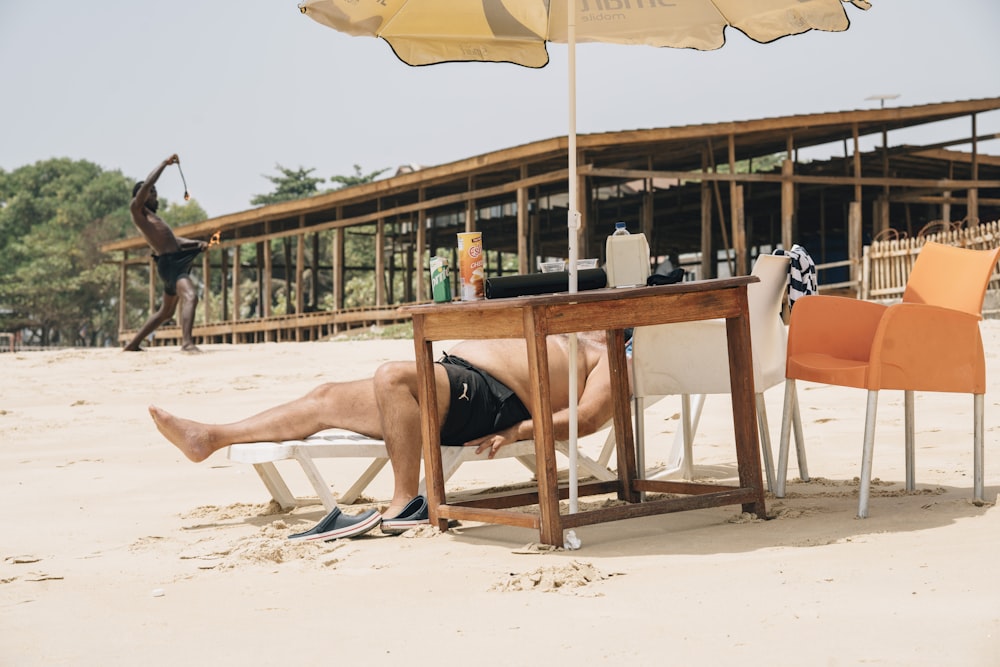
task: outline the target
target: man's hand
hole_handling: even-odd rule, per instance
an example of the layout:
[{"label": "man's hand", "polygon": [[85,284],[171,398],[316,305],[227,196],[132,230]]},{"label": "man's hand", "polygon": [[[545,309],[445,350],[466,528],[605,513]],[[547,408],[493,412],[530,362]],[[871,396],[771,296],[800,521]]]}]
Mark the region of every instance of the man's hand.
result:
[{"label": "man's hand", "polygon": [[489,450],[488,458],[493,459],[501,447],[514,442],[518,440],[517,436],[519,425],[515,424],[509,428],[499,432],[470,441],[465,443],[465,446],[473,447],[477,447],[476,453],[480,454],[485,451]]},{"label": "man's hand", "polygon": [[165,163],[168,165],[176,164],[179,163],[179,156],[176,154],[172,155],[166,159]]}]

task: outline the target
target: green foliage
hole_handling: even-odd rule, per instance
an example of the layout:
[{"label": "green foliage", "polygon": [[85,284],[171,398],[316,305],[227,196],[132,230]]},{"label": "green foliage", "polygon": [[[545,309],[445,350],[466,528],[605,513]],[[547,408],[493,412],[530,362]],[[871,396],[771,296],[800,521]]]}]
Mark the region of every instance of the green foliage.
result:
[{"label": "green foliage", "polygon": [[200,222],[210,217],[195,199],[185,202],[176,204],[168,202],[161,198],[160,201],[161,207],[157,214],[173,228],[179,227]]},{"label": "green foliage", "polygon": [[[782,152],[755,158],[754,158],[751,164],[751,160],[740,160],[735,163],[735,173],[741,174],[750,173],[760,173],[769,172],[780,168],[783,161],[787,156],[785,152]],[[729,167],[728,163],[721,163],[716,166],[719,173],[729,173]]]},{"label": "green foliage", "polygon": [[116,300],[118,295],[117,272],[100,250],[101,245],[132,232],[128,210],[132,182],[118,171],[106,172],[93,163],[60,158],[42,161],[7,172],[0,172],[0,248],[5,260],[0,266],[0,329],[31,327],[39,331],[44,342],[99,344],[107,338],[113,339],[117,330]]},{"label": "green foliage", "polygon": [[355,172],[354,175],[348,176],[337,175],[333,176],[329,179],[331,183],[339,185],[332,189],[337,189],[371,182],[389,169],[385,168],[371,172],[368,174],[362,174],[362,169],[360,165],[355,164],[354,167]]},{"label": "green foliage", "polygon": [[276,186],[272,193],[255,195],[250,202],[252,206],[267,205],[306,198],[320,193],[318,185],[326,179],[310,176],[314,168],[306,169],[301,167],[297,170],[288,169],[276,163],[276,169],[282,174],[277,176],[264,176]]}]

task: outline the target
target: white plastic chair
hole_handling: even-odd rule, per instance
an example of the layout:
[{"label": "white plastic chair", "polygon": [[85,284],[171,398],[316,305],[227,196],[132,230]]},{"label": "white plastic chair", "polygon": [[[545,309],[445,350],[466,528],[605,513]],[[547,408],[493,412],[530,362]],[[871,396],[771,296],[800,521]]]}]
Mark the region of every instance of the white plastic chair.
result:
[{"label": "white plastic chair", "polygon": [[[650,397],[680,395],[682,400],[682,427],[675,439],[667,469],[654,476],[662,477],[679,472],[686,480],[692,477],[692,444],[706,394],[731,394],[725,319],[637,327],[634,332],[633,359],[637,457],[637,469],[645,471],[645,434],[643,412]],[[787,331],[780,317],[782,298],[786,288],[789,260],[788,255],[759,255],[751,273],[761,280],[748,286],[748,298],[756,407],[762,452],[768,489],[774,490],[774,477],[771,444],[763,392],[776,385],[784,383]],[[796,441],[801,442],[801,424],[796,401],[793,416]],[[690,397],[698,394],[693,416]]]}]

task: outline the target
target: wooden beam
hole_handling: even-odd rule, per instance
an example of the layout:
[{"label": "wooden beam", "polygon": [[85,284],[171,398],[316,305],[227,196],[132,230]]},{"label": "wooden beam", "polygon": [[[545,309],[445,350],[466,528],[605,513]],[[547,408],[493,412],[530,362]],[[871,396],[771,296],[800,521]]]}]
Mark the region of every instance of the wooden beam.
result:
[{"label": "wooden beam", "polygon": [[[521,275],[533,272],[529,266],[528,246],[529,224],[528,186],[522,186],[517,189],[517,240],[518,270]],[[520,176],[523,181],[527,173],[527,166],[523,164],[520,168]]]},{"label": "wooden beam", "polygon": [[[421,210],[416,213],[417,217],[416,242],[417,273],[416,280],[416,292],[418,300],[430,299],[430,295],[428,287],[428,279],[429,265],[424,263],[427,255],[427,214],[425,210]],[[418,194],[419,201],[423,201],[425,194],[425,188],[420,188]]]},{"label": "wooden beam", "polygon": [[[233,299],[233,306],[231,314],[231,321],[235,322],[241,319],[241,245],[235,245],[233,251],[232,293]],[[236,342],[234,337],[233,342]]]}]

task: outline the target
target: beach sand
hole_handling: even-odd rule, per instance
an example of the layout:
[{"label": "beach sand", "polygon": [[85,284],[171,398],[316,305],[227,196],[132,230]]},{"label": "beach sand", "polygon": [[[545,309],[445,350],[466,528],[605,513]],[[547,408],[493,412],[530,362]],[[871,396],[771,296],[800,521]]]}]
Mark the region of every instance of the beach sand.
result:
[{"label": "beach sand", "polygon": [[[870,519],[855,519],[865,400],[864,391],[799,384],[812,483],[799,483],[793,457],[787,499],[767,498],[770,521],[743,515],[737,505],[578,528],[581,550],[539,550],[536,531],[483,524],[463,524],[444,534],[428,529],[398,537],[370,535],[328,544],[290,544],[284,537],[310,526],[325,514],[320,504],[285,513],[269,508],[269,496],[251,466],[230,463],[221,451],[202,464],[192,464],[158,434],[145,408],[152,402],[182,416],[207,421],[231,421],[298,396],[322,381],[367,377],[382,360],[413,358],[412,342],[393,340],[207,346],[200,356],[163,347],[132,355],[109,349],[0,353],[0,665],[443,665],[658,664],[993,666],[1000,664],[1000,570],[991,552],[1000,524],[995,502],[1000,481],[997,423],[1000,418],[1000,322],[983,322],[990,384],[986,398],[986,505],[972,503],[972,398],[917,393],[917,492],[904,493],[902,392],[881,392]],[[695,447],[697,476],[722,482],[735,478],[728,397],[709,397]],[[515,460],[465,464],[448,487],[467,492],[531,479]],[[679,400],[669,397],[648,409],[649,462],[664,460],[678,424]],[[320,466],[337,493],[356,479],[366,462],[321,460]],[[360,504],[343,508],[352,514],[389,498],[392,478],[386,467]],[[766,394],[776,458],[783,392],[777,387]],[[293,462],[282,463],[295,492],[309,487]],[[590,437],[581,446],[595,456],[601,440]]]}]

